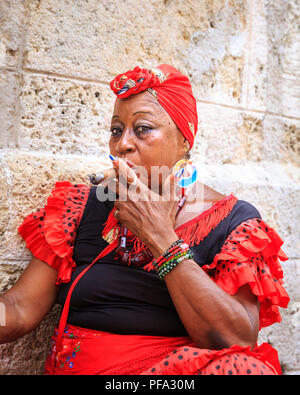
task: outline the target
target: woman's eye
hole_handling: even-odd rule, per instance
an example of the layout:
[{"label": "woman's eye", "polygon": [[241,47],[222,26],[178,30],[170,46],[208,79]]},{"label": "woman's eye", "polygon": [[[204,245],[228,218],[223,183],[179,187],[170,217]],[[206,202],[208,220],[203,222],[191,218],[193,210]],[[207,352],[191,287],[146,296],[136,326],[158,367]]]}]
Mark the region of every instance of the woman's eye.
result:
[{"label": "woman's eye", "polygon": [[123,132],[122,131],[119,127],[111,127],[111,128],[110,130],[112,135],[114,135],[114,136],[119,134]]},{"label": "woman's eye", "polygon": [[[135,128],[135,132],[138,134],[143,134],[149,132],[153,128],[147,125],[139,125]],[[110,132],[111,130],[111,135],[116,137],[121,135],[123,131],[122,130],[120,127],[111,127]]]},{"label": "woman's eye", "polygon": [[140,125],[136,127],[136,132],[140,134],[142,133],[146,133],[150,131],[152,128],[150,126],[146,125]]}]

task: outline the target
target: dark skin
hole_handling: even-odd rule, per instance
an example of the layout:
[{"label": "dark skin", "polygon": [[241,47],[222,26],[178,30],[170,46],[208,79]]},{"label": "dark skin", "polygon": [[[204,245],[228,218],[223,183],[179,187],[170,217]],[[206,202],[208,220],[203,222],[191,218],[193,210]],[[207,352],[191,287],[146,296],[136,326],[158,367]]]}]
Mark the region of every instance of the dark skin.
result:
[{"label": "dark skin", "polygon": [[[178,313],[191,338],[199,348],[209,348],[214,349],[228,347],[234,344],[255,346],[259,324],[259,303],[247,285],[240,288],[234,296],[229,295],[216,285],[194,260],[185,260],[165,276],[165,282]],[[129,168],[125,160],[147,167],[147,173],[151,175],[151,166],[166,166],[171,170],[175,163],[184,156],[185,140],[170,117],[148,92],[144,92],[116,102],[112,122],[112,134],[109,144],[111,154],[121,158],[115,166],[118,175],[124,176],[128,174],[129,184],[134,178],[134,169]],[[220,199],[224,196],[204,185],[204,198],[186,203],[183,209],[175,220],[178,199],[174,197],[168,201],[139,200],[115,201],[118,211],[117,218],[148,246],[154,256],[158,257],[178,238],[174,229],[199,214],[204,210],[211,206],[212,202]],[[13,287],[0,296],[0,303],[4,304],[6,311],[6,326],[0,326],[0,343],[12,341],[36,328],[55,302],[58,290],[56,285],[57,271],[37,258],[33,258]],[[165,185],[175,190],[176,180],[169,175],[160,179],[160,191],[154,192],[149,188],[150,177],[137,179],[137,187],[149,198],[153,193],[162,197]],[[187,210],[193,206],[195,210]]]},{"label": "dark skin", "polygon": [[[241,287],[236,294],[232,296],[223,291],[201,268],[194,260],[189,259],[182,262],[165,277],[165,281],[174,304],[183,323],[190,336],[197,346],[201,348],[225,348],[234,344],[253,347],[256,343],[259,326],[259,303],[257,299],[252,293],[248,285]],[[145,165],[149,170],[152,165],[173,167],[177,161],[184,157],[184,138],[170,117],[148,92],[144,92],[116,102],[111,127],[112,135],[109,142],[111,155],[121,158],[114,164],[117,174],[128,178],[128,185],[134,178],[134,170],[129,168],[126,164],[126,158],[137,165]],[[185,206],[175,221],[175,217],[178,200],[174,199],[167,202],[147,201],[143,200],[135,201],[130,199],[126,201],[116,201],[115,206],[117,210],[116,218],[147,245],[154,257],[160,256],[178,237],[174,230],[181,224],[199,215],[201,211],[195,210],[193,214]],[[189,202],[189,206],[202,204],[202,211],[209,207],[212,201],[222,199],[222,195],[208,187],[204,186],[204,195],[197,201]],[[145,191],[145,195],[152,196],[153,192],[149,190],[149,180],[142,179],[137,181],[138,188]],[[172,177],[168,177],[161,183],[175,188],[176,181]],[[119,183],[119,192],[126,188]]]}]

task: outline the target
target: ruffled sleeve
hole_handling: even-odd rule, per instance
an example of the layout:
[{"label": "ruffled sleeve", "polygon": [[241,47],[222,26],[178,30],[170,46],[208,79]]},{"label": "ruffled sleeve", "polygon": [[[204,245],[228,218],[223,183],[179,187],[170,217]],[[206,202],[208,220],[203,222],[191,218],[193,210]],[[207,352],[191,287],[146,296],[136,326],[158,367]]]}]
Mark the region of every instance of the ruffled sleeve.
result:
[{"label": "ruffled sleeve", "polygon": [[255,218],[244,221],[233,230],[226,240],[221,250],[215,257],[211,264],[202,267],[223,290],[232,295],[236,294],[239,288],[248,283],[253,293],[257,296],[260,303],[260,328],[268,326],[281,321],[279,307],[287,307],[289,301],[289,297],[283,286],[283,272],[279,260],[284,261],[288,259],[286,255],[281,248],[283,242],[279,235],[261,219]]},{"label": "ruffled sleeve", "polygon": [[90,188],[82,184],[73,184],[67,181],[56,182],[55,186],[47,200],[45,207],[39,209],[35,212],[27,216],[19,227],[18,231],[25,241],[27,247],[35,257],[45,262],[58,271],[57,279],[57,284],[70,281],[71,275],[76,265],[73,259],[73,254],[74,242],[77,228],[79,224],[88,198]]}]

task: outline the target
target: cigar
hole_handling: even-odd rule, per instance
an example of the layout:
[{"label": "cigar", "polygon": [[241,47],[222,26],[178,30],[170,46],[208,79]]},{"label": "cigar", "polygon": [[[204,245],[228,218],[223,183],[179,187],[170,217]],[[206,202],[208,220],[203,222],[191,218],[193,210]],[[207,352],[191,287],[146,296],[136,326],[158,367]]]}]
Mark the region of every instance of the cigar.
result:
[{"label": "cigar", "polygon": [[114,168],[110,168],[105,170],[102,172],[89,174],[88,176],[91,184],[97,185],[101,183],[103,181],[116,176],[116,172]]},{"label": "cigar", "polygon": [[[89,179],[92,184],[97,185],[101,183],[103,181],[116,176],[116,172],[114,168],[110,168],[103,171],[104,172],[94,173],[88,175]],[[132,168],[134,167],[134,164],[128,160],[126,160],[127,165]]]}]

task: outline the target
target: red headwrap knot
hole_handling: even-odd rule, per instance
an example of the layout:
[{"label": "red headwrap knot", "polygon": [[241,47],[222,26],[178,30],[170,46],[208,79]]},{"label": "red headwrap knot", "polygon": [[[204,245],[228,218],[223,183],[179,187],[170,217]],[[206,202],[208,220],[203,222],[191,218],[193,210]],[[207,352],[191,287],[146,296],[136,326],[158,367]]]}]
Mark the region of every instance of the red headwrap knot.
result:
[{"label": "red headwrap knot", "polygon": [[163,82],[162,71],[161,74],[161,78],[159,78],[160,74],[155,72],[154,70],[161,71],[157,69],[148,70],[150,69],[143,69],[137,66],[132,70],[130,70],[125,73],[118,75],[115,79],[111,81],[110,86],[116,95],[120,98],[125,98],[133,94],[136,94],[145,90],[156,86]]},{"label": "red headwrap knot", "polygon": [[125,98],[146,90],[154,96],[154,97],[168,113],[184,136],[189,142],[190,148],[192,148],[197,130],[198,122],[196,101],[193,95],[191,85],[188,78],[173,67],[165,64],[162,64],[156,68],[148,69],[137,67],[119,75],[111,81],[110,86],[118,98]]}]

